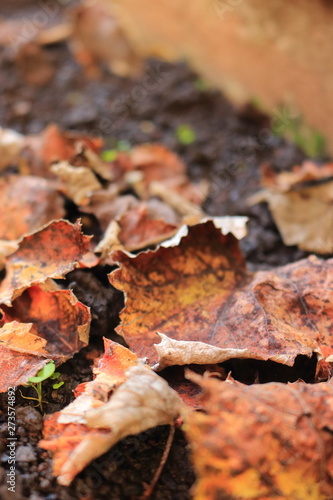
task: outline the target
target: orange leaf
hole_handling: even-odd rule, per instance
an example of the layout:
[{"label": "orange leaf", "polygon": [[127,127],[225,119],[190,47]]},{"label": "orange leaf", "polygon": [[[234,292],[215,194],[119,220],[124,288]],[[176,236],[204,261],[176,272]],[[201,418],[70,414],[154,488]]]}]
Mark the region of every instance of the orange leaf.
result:
[{"label": "orange leaf", "polygon": [[29,233],[38,229],[52,220],[60,218],[65,215],[64,204],[62,197],[55,189],[50,181],[39,177],[27,176],[17,176],[13,175],[6,178],[0,179],[0,239],[12,240],[17,239]]},{"label": "orange leaf", "polygon": [[73,479],[90,461],[104,453],[122,438],[131,434],[135,434],[158,425],[171,424],[178,417],[182,402],[176,393],[168,386],[167,382],[141,363],[129,350],[113,342],[105,340],[105,353],[94,372],[97,376],[94,381],[81,385],[77,388],[78,398],[63,410],[51,416],[46,420],[44,430],[44,438],[39,444],[42,448],[50,450],[54,453],[54,464],[53,473],[57,476],[59,484],[68,485]]},{"label": "orange leaf", "polygon": [[29,377],[33,376],[48,362],[53,359],[56,364],[63,363],[88,343],[90,320],[89,308],[78,302],[72,292],[67,290],[45,291],[38,286],[34,286],[25,291],[21,296],[14,301],[12,307],[2,306],[3,317],[0,321],[0,392],[6,391],[8,387],[27,383]]},{"label": "orange leaf", "polygon": [[204,394],[201,400],[206,413],[185,412],[185,432],[192,449],[192,456],[198,478],[194,491],[194,500],[214,500],[218,498],[227,498],[231,500],[270,499],[300,499],[321,500],[333,498],[333,428],[332,424],[333,392],[332,384],[324,383],[309,385],[299,382],[287,385],[276,383],[248,386],[229,380],[222,382],[215,379],[205,379],[190,373],[189,378],[203,386]]},{"label": "orange leaf", "polygon": [[[333,260],[321,261],[313,257],[271,271],[247,272],[237,241],[231,234],[225,236],[210,222],[191,227],[178,246],[140,253],[136,256],[118,250],[111,254],[112,258],[121,264],[121,268],[109,275],[110,282],[125,293],[126,305],[121,314],[121,324],[117,330],[125,339],[131,349],[140,357],[149,357],[149,363],[159,369],[170,365],[219,363],[232,358],[268,359],[291,366],[298,355],[312,356],[315,351],[321,358],[321,346],[326,346],[325,358],[332,350],[333,291],[329,285],[333,279]],[[156,332],[160,332],[161,343]]]},{"label": "orange leaf", "polygon": [[47,226],[32,234],[24,237],[20,243],[19,248],[6,259],[6,275],[0,286],[0,303],[8,305],[25,290],[29,286],[44,282],[49,278],[63,278],[65,274],[77,267],[78,263],[89,250],[90,242],[90,237],[86,236],[82,234],[81,227],[79,222],[72,224],[65,220],[60,220],[52,222]]}]

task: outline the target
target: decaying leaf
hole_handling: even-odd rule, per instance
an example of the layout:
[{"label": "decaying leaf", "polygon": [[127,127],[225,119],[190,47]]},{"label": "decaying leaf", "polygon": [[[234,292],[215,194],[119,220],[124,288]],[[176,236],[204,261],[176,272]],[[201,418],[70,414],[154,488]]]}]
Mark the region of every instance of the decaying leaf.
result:
[{"label": "decaying leaf", "polygon": [[295,165],[291,171],[283,171],[278,174],[267,164],[264,164],[262,168],[262,177],[261,181],[263,186],[273,189],[280,192],[287,192],[292,188],[299,186],[305,183],[333,178],[333,163],[328,163],[320,166],[308,160],[302,163],[302,165]]},{"label": "decaying leaf", "polygon": [[43,178],[30,176],[19,176],[14,175],[0,178],[0,239],[9,240],[14,240],[20,238],[26,234],[35,231],[46,224],[55,219],[61,218],[65,215],[64,204],[62,197],[56,189],[53,183]]},{"label": "decaying leaf", "polygon": [[103,145],[103,140],[97,137],[91,137],[71,131],[62,131],[54,124],[50,124],[39,134],[28,136],[24,138],[24,149],[25,155],[28,159],[29,168],[29,172],[34,175],[39,175],[43,177],[54,177],[48,167],[52,163],[64,161],[70,161],[72,157],[76,156],[78,148],[82,146],[97,153],[100,151]]},{"label": "decaying leaf", "polygon": [[129,435],[138,433],[158,425],[173,424],[178,417],[183,404],[176,392],[168,386],[167,382],[137,360],[126,348],[107,342],[106,347],[106,353],[99,364],[97,378],[93,381],[86,384],[76,401],[60,412],[53,415],[45,421],[44,438],[40,443],[40,447],[52,451],[54,458],[54,473],[57,477],[60,484],[68,485],[79,472],[91,461],[104,453],[121,439]]},{"label": "decaying leaf", "polygon": [[180,223],[180,217],[169,207],[162,202],[156,199],[149,200],[146,202],[140,202],[134,198],[133,207],[123,212],[120,217],[112,220],[105,232],[105,235],[96,248],[94,252],[101,253],[104,258],[113,250],[121,248],[129,251],[136,250],[152,245],[156,244],[172,236]]},{"label": "decaying leaf", "polygon": [[63,183],[64,183],[66,195],[78,205],[83,205],[88,203],[90,195],[95,191],[101,188],[101,184],[97,179],[92,170],[86,167],[77,167],[70,165],[66,160],[51,166],[51,171],[56,174]]},{"label": "decaying leaf", "polygon": [[6,259],[6,276],[0,284],[0,304],[10,305],[12,300],[19,296],[27,287],[44,282],[49,278],[63,278],[65,274],[72,270],[79,265],[79,262],[89,250],[90,244],[90,237],[83,235],[79,221],[73,224],[65,220],[58,220],[50,223],[46,226],[33,234],[24,237],[19,244],[19,248]]},{"label": "decaying leaf", "polygon": [[80,303],[70,291],[66,290],[45,291],[37,285],[25,291],[20,297],[13,301],[12,307],[1,306],[3,316],[0,320],[0,392],[4,392],[11,386],[15,386],[27,383],[29,377],[33,376],[48,362],[53,359],[56,364],[63,363],[88,343],[90,320],[89,308]]},{"label": "decaying leaf", "polygon": [[122,267],[109,275],[110,282],[125,293],[125,307],[121,314],[121,324],[117,330],[125,339],[131,349],[140,357],[147,357],[157,370],[170,365],[219,363],[232,358],[245,358],[269,360],[292,366],[298,355],[325,357],[332,353],[332,339],[333,291],[330,284],[333,280],[333,260],[323,261],[313,257],[270,271],[248,272],[235,237],[222,234],[212,221],[188,228],[188,233],[176,247],[162,247],[154,251],[146,251],[135,256],[119,250],[112,253],[113,258]]},{"label": "decaying leaf", "polygon": [[[300,167],[296,168],[291,172],[273,173],[267,166],[263,174],[263,184],[269,187],[250,198],[249,202],[252,204],[267,201],[276,224],[286,245],[297,245],[302,250],[324,254],[333,252],[333,164],[328,164],[320,167],[310,162],[306,162]],[[320,181],[317,185],[312,181]]]},{"label": "decaying leaf", "polygon": [[123,155],[122,167],[128,172],[138,172],[143,174],[131,183],[141,199],[146,199],[157,194],[155,185],[155,191],[151,192],[151,184],[154,188],[153,182],[158,183],[157,186],[163,185],[165,189],[178,194],[193,205],[201,205],[207,194],[207,187],[197,186],[190,182],[186,174],[186,166],[176,154],[159,144],[143,144],[132,149],[127,156]]},{"label": "decaying leaf", "polygon": [[219,498],[227,498],[231,500],[252,499],[324,500],[333,497],[333,429],[332,422],[333,400],[333,387],[331,383],[323,383],[312,385],[301,382],[286,385],[277,383],[247,386],[231,380],[223,382],[213,379],[204,379],[191,373],[190,378],[203,387],[204,394],[201,400],[206,413],[186,412],[184,429],[192,450],[192,455],[198,479],[194,492],[194,500],[215,500]]}]

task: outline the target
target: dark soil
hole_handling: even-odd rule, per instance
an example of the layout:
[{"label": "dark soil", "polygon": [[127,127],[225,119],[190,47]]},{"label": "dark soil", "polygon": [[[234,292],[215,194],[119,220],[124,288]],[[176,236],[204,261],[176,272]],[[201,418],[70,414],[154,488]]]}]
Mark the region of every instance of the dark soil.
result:
[{"label": "dark soil", "polygon": [[[210,182],[210,193],[204,207],[207,213],[220,215],[233,214],[249,216],[249,236],[241,243],[250,267],[256,268],[276,266],[297,260],[305,255],[296,248],[284,246],[267,208],[264,204],[249,208],[246,203],[247,198],[259,189],[260,164],[269,160],[277,170],[287,169],[303,160],[304,155],[297,147],[271,135],[268,118],[249,106],[241,110],[235,110],[220,92],[212,89],[203,89],[202,81],[184,64],[170,64],[156,60],[147,61],[145,75],[136,80],[116,77],[104,69],[101,78],[92,81],[86,78],[82,69],[73,59],[66,45],[61,44],[44,49],[56,69],[51,83],[37,87],[27,84],[11,52],[6,49],[0,50],[0,124],[26,134],[39,132],[52,121],[65,129],[73,129],[104,136],[107,148],[112,147],[120,140],[128,140],[132,145],[151,141],[160,142],[178,153],[187,162],[189,175],[194,179],[207,178]],[[51,460],[46,452],[36,447],[41,435],[42,415],[17,393],[17,493],[8,492],[5,477],[7,434],[6,413],[0,412],[2,438],[0,445],[2,464],[0,468],[0,499],[59,500],[111,500],[139,499],[145,484],[150,482],[161,457],[168,434],[168,428],[156,428],[137,436],[127,438],[84,470],[69,488],[58,486],[51,473]],[[65,384],[57,392],[45,383],[46,411],[50,413],[61,409],[73,398],[72,390],[80,383],[91,379],[91,350],[102,351],[102,335],[115,339],[113,332],[123,301],[122,295],[107,284],[105,268],[89,271],[75,271],[68,276],[67,283],[82,302],[92,307],[93,318],[91,344],[60,368]],[[195,479],[184,437],[181,432],[177,431],[170,455],[152,498],[156,500],[185,500],[191,498],[190,489]],[[184,124],[191,126],[196,134],[196,140],[190,145],[180,145],[175,133],[176,127]],[[36,10],[23,1],[16,2],[0,15],[30,16]],[[262,381],[267,381],[266,373],[271,373],[270,379],[287,381],[298,377],[298,374],[280,373],[270,366],[263,373]],[[243,370],[236,362],[227,367],[241,380]],[[148,78],[151,84],[148,91],[145,84]]]}]

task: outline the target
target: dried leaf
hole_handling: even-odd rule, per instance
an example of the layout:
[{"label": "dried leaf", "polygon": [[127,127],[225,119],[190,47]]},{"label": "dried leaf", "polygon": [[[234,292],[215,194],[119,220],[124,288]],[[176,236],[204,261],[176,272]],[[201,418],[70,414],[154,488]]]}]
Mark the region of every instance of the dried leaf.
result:
[{"label": "dried leaf", "polygon": [[226,498],[233,500],[266,499],[283,499],[298,500],[305,499],[321,500],[333,497],[333,429],[332,425],[333,393],[332,384],[322,383],[314,385],[308,385],[301,382],[286,385],[277,383],[247,386],[230,380],[223,382],[213,379],[203,379],[192,373],[189,377],[204,388],[203,405],[206,413],[191,412],[185,414],[185,432],[192,449],[192,455],[198,479],[194,492],[194,500],[214,500],[218,498]]},{"label": "dried leaf", "polygon": [[91,137],[78,133],[70,131],[62,132],[55,124],[51,124],[43,130],[41,134],[28,136],[24,140],[25,154],[28,158],[30,173],[44,177],[53,177],[49,169],[51,163],[63,161],[70,161],[77,153],[78,147],[84,147],[98,153],[101,149],[103,145],[103,140],[96,137]]},{"label": "dried leaf", "polygon": [[[109,275],[110,282],[125,293],[125,307],[121,314],[121,324],[117,330],[125,339],[131,349],[140,357],[147,357],[157,370],[170,365],[219,363],[232,358],[268,359],[291,366],[298,355],[312,356],[316,352],[319,359],[332,353],[332,340],[333,292],[330,286],[333,279],[333,260],[323,261],[313,257],[271,271],[247,272],[237,241],[231,234],[225,236],[210,222],[188,228],[188,235],[183,238],[178,246],[149,251],[134,256],[118,250],[111,255],[122,267]],[[156,332],[160,332],[160,344]]]},{"label": "dried leaf", "polygon": [[0,179],[0,239],[11,240],[17,239],[29,233],[38,229],[52,220],[61,218],[65,215],[64,204],[62,197],[51,182],[43,178],[30,176],[19,176],[13,175]]},{"label": "dried leaf", "polygon": [[51,171],[56,174],[59,179],[64,183],[66,195],[78,205],[83,205],[89,203],[89,196],[95,191],[101,188],[101,185],[90,168],[84,167],[75,167],[71,165],[66,161],[61,162],[51,166]]},{"label": "dried leaf", "polygon": [[64,220],[60,220],[52,222],[45,227],[34,233],[23,238],[19,245],[18,249],[6,259],[6,275],[4,279],[0,284],[0,304],[10,305],[12,300],[19,296],[27,287],[44,282],[49,278],[59,279],[79,265],[79,262],[89,250],[90,244],[90,237],[83,235],[81,229],[80,223],[72,224]]},{"label": "dried leaf", "polygon": [[284,171],[278,174],[271,169],[270,165],[265,164],[262,168],[262,185],[280,192],[287,192],[291,189],[296,187],[302,184],[320,180],[328,179],[333,177],[333,163],[328,163],[320,166],[308,160],[303,162],[301,166],[294,166],[291,171]]},{"label": "dried leaf", "polygon": [[72,292],[67,290],[46,291],[37,286],[34,286],[25,291],[20,297],[13,301],[12,307],[2,306],[3,317],[0,322],[0,392],[4,392],[11,386],[15,386],[27,383],[29,377],[33,376],[48,362],[53,359],[56,364],[63,363],[88,343],[90,320],[89,308],[78,302]]},{"label": "dried leaf", "polygon": [[[191,207],[202,204],[207,194],[207,189],[195,185],[190,182],[186,174],[186,166],[178,156],[160,144],[144,144],[133,148],[127,157],[120,158],[123,167],[127,172],[139,171],[143,176],[133,181],[133,186],[141,198],[146,199],[150,196],[156,194],[157,186],[163,185],[168,191],[176,193],[184,199],[191,203]],[[156,181],[158,184],[151,185]]]},{"label": "dried leaf", "polygon": [[138,202],[119,217],[111,221],[107,229],[103,238],[94,251],[100,253],[105,257],[114,249],[125,249],[129,251],[136,250],[152,245],[156,244],[172,236],[180,222],[180,218],[173,212],[171,208],[158,200],[149,200],[146,202]]},{"label": "dried leaf", "polygon": [[121,439],[131,434],[135,434],[159,425],[172,424],[178,416],[183,403],[177,394],[168,386],[167,382],[158,376],[147,367],[141,364],[137,365],[138,360],[130,351],[112,342],[106,341],[106,354],[99,363],[96,380],[84,385],[83,392],[79,389],[79,396],[73,403],[60,412],[53,415],[45,421],[44,438],[40,443],[41,447],[52,451],[54,455],[54,473],[58,478],[59,484],[68,485],[73,479],[90,461],[104,453]]},{"label": "dried leaf", "polygon": [[[265,201],[267,202],[275,222],[286,245],[297,245],[300,249],[321,254],[333,253],[333,170],[333,164],[327,164],[321,167],[309,162],[305,162],[301,167],[294,167],[293,171],[276,174],[266,167],[263,172],[263,184],[270,187],[258,193],[249,199],[249,203],[253,204]],[[317,185],[312,181],[321,181]]]}]

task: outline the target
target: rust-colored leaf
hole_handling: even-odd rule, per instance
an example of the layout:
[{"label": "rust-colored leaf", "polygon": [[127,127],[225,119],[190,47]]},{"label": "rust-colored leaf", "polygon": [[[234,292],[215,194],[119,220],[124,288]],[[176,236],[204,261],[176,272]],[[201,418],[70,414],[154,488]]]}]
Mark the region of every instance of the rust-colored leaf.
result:
[{"label": "rust-colored leaf", "polygon": [[333,400],[333,387],[331,383],[324,383],[309,385],[299,382],[287,385],[276,383],[247,386],[230,380],[223,382],[213,379],[203,379],[192,374],[189,376],[204,388],[203,405],[206,413],[191,412],[185,414],[185,432],[192,449],[192,456],[198,478],[194,491],[194,500],[215,500],[219,498],[227,498],[233,500],[265,499],[322,500],[333,497],[333,430],[332,422]]},{"label": "rust-colored leaf", "polygon": [[62,197],[51,182],[43,178],[30,176],[16,176],[5,177],[0,179],[0,239],[9,240],[15,240],[29,233],[38,229],[52,220],[61,218],[65,215],[64,204]]},{"label": "rust-colored leaf", "polygon": [[44,438],[40,443],[40,447],[52,451],[54,458],[54,466],[53,473],[58,477],[59,484],[68,485],[73,479],[90,461],[104,453],[117,442],[125,437],[159,425],[172,424],[178,416],[183,403],[177,394],[168,386],[167,382],[157,375],[146,366],[139,362],[135,355],[123,347],[112,342],[106,341],[106,352],[95,371],[97,375],[95,380],[86,384],[83,389],[79,386],[77,399],[66,408],[48,418],[45,423]]},{"label": "rust-colored leaf", "polygon": [[89,308],[80,303],[70,291],[66,290],[45,291],[38,286],[34,286],[25,291],[21,296],[14,301],[12,307],[2,306],[3,317],[0,321],[0,392],[4,392],[11,386],[15,386],[27,383],[29,377],[34,376],[48,361],[53,360],[57,364],[63,363],[88,343],[90,316]]},{"label": "rust-colored leaf", "polygon": [[103,257],[107,256],[110,252],[116,248],[121,248],[129,251],[136,250],[158,243],[172,236],[175,232],[181,221],[180,217],[169,207],[159,200],[149,200],[146,202],[141,202],[137,201],[133,206],[121,214],[121,216],[113,219],[107,229],[103,238],[94,251],[102,254]]},{"label": "rust-colored leaf", "polygon": [[80,223],[72,224],[64,219],[52,222],[47,226],[32,234],[24,237],[20,243],[18,250],[11,254],[6,261],[6,275],[0,286],[0,304],[5,304],[10,305],[12,300],[19,296],[23,290],[32,285],[45,282],[49,278],[63,278],[65,274],[77,267],[79,262],[85,254],[89,251],[90,241],[90,237],[83,235],[81,228]]},{"label": "rust-colored leaf", "polygon": [[24,139],[25,153],[28,158],[29,168],[30,173],[36,175],[40,175],[44,177],[53,177],[49,169],[49,165],[54,162],[66,161],[70,161],[72,157],[76,156],[79,145],[98,153],[103,145],[103,140],[95,137],[91,137],[71,131],[61,131],[55,124],[51,124],[45,128],[41,134],[28,136]]},{"label": "rust-colored leaf", "polygon": [[312,356],[314,352],[326,358],[332,351],[333,292],[331,286],[333,279],[333,260],[323,261],[313,257],[270,271],[248,272],[236,240],[231,234],[226,236],[210,222],[188,228],[188,233],[177,246],[144,252],[135,256],[118,250],[112,253],[112,258],[122,266],[109,276],[111,283],[126,294],[125,307],[121,314],[121,324],[117,330],[125,339],[131,349],[140,357],[148,357],[149,363],[159,369],[170,365],[219,363],[232,358],[268,359],[291,366],[298,355]]},{"label": "rust-colored leaf", "polygon": [[195,205],[201,205],[206,197],[206,189],[202,189],[201,186],[197,186],[190,182],[186,174],[186,167],[182,160],[174,153],[163,146],[159,144],[144,144],[135,147],[131,150],[127,158],[123,156],[122,166],[129,172],[136,171],[141,173],[141,179],[133,181],[133,186],[141,198],[146,199],[150,196],[157,193],[150,193],[150,186],[155,183],[162,184],[166,190],[177,193],[183,197],[188,201]]}]

